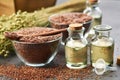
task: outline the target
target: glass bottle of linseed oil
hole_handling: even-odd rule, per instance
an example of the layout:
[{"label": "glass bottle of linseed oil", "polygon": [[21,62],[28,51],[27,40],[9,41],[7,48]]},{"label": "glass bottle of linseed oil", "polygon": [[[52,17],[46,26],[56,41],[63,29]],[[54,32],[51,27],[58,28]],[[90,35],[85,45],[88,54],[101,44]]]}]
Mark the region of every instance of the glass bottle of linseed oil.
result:
[{"label": "glass bottle of linseed oil", "polygon": [[105,25],[99,25],[93,28],[95,31],[95,35],[96,33],[95,39],[92,41],[91,42],[90,48],[92,48],[90,50],[91,54],[91,58],[92,66],[94,66],[97,60],[102,58],[106,63],[106,65],[110,66],[108,65],[112,66],[113,62],[113,58],[114,48],[114,41],[110,36],[110,30],[113,28],[111,26]]},{"label": "glass bottle of linseed oil", "polygon": [[87,0],[86,5],[87,6],[83,13],[87,14],[93,17],[93,21],[92,26],[93,27],[97,25],[100,25],[102,21],[102,12],[98,5],[100,1],[101,0]]},{"label": "glass bottle of linseed oil", "polygon": [[90,41],[94,38],[95,34],[95,31],[93,30],[94,26],[99,25],[101,25],[102,19],[102,12],[100,8],[99,9],[99,4],[100,0],[87,0],[86,3],[86,9],[82,12],[88,15],[92,16],[93,20],[91,25],[91,29],[87,35],[86,37],[88,41]]},{"label": "glass bottle of linseed oil", "polygon": [[83,25],[82,24],[78,24],[77,23],[73,24],[70,24],[68,29],[69,35],[69,36],[66,41],[65,46],[65,51],[66,65],[68,68],[74,69],[78,69],[85,68],[87,65],[87,43],[88,43],[86,39],[83,37],[84,29]]}]

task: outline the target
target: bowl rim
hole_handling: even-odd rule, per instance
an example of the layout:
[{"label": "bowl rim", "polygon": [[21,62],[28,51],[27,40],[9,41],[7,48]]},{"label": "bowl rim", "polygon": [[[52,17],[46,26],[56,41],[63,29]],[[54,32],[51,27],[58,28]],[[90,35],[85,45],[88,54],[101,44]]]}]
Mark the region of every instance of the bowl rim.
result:
[{"label": "bowl rim", "polygon": [[[29,42],[25,42],[14,40],[12,40],[12,43],[17,42],[15,43],[27,44],[45,44],[53,42],[59,40],[61,41],[63,36],[62,34],[61,36],[59,37],[54,40],[49,41],[42,43],[35,43]],[[63,33],[59,33],[61,34]]]},{"label": "bowl rim", "polygon": [[[73,14],[71,13],[75,14],[73,13],[81,14],[85,14],[81,12],[70,12],[68,13],[57,13],[50,16],[49,15],[48,21],[51,23],[53,23],[61,25],[70,25],[68,24],[56,22],[50,19],[53,17],[57,15],[68,14]],[[92,22],[93,20],[92,16],[90,16],[91,18],[92,19],[88,21],[80,22],[83,24],[87,24]],[[89,16],[88,14],[87,16]]]}]

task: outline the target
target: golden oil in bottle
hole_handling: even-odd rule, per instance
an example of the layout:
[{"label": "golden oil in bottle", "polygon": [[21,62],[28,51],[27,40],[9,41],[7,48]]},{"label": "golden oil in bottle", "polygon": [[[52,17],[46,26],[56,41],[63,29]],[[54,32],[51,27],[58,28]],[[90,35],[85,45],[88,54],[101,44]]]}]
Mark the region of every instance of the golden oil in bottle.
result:
[{"label": "golden oil in bottle", "polygon": [[87,46],[78,41],[79,42],[75,41],[71,41],[67,42],[67,43],[65,47],[65,51],[66,55],[65,53],[66,56],[67,66],[77,67],[75,68],[79,67],[78,68],[82,67],[80,68],[86,67],[87,61]]},{"label": "golden oil in bottle", "polygon": [[87,66],[87,41],[83,36],[84,31],[84,27],[82,27],[82,24],[70,24],[68,29],[69,35],[69,36],[66,41],[65,46],[65,51],[66,65],[68,68],[77,69],[83,68]]},{"label": "golden oil in bottle", "polygon": [[114,48],[114,41],[110,36],[110,30],[113,28],[111,26],[105,25],[99,25],[95,27],[94,28],[96,34],[94,35],[96,35],[95,39],[91,41],[90,49],[91,51],[91,60],[93,67],[94,65],[94,64],[98,59],[102,58],[106,63],[106,65],[112,65],[113,64],[113,60]]},{"label": "golden oil in bottle", "polygon": [[[113,64],[113,54],[114,48],[114,44],[112,44],[108,42],[104,43],[100,42],[96,43],[98,42],[93,42],[91,45],[91,58],[93,66],[94,64],[97,60],[101,58],[105,60],[106,64],[109,65]],[[98,44],[100,43],[103,45]]]}]

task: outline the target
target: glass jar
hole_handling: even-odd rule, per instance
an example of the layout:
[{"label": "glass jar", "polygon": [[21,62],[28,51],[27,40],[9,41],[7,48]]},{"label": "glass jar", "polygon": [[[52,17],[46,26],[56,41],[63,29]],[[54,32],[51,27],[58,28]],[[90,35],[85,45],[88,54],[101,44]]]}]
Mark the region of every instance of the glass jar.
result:
[{"label": "glass jar", "polygon": [[91,43],[91,48],[90,46],[91,50],[91,59],[92,65],[93,67],[95,63],[98,59],[102,58],[106,63],[106,65],[112,65],[113,64],[113,60],[114,46],[114,41],[110,36],[110,30],[113,28],[111,26],[105,25],[99,25],[95,27],[94,26],[95,34],[96,34],[95,38]]},{"label": "glass jar", "polygon": [[84,27],[82,27],[82,24],[70,24],[68,29],[67,29],[69,33],[69,36],[66,41],[65,46],[65,53],[66,61],[66,65],[68,68],[77,69],[83,68],[87,66],[87,41],[83,36],[84,31]]}]

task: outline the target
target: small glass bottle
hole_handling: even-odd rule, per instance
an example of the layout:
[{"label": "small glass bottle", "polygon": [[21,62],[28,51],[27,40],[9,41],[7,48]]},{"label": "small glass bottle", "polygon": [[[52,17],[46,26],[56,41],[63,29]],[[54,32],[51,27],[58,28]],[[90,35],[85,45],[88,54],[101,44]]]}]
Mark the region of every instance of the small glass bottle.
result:
[{"label": "small glass bottle", "polygon": [[91,50],[91,58],[92,66],[94,66],[96,61],[101,58],[107,63],[105,64],[109,66],[110,64],[110,67],[113,63],[113,59],[114,47],[114,41],[110,36],[110,30],[113,28],[111,26],[105,25],[99,25],[95,27],[94,28],[96,36],[95,38],[91,43],[91,48],[90,46]]},{"label": "small glass bottle", "polygon": [[82,12],[93,17],[93,20],[91,26],[91,31],[90,29],[89,33],[87,33],[86,37],[88,41],[91,41],[95,35],[95,33],[93,29],[93,27],[97,26],[95,25],[100,25],[102,21],[102,13],[101,9],[100,9],[98,4],[99,4],[100,1],[98,0],[87,0],[86,3],[86,7],[87,5],[86,9]]},{"label": "small glass bottle", "polygon": [[77,69],[83,68],[87,66],[87,41],[83,36],[84,31],[84,27],[82,27],[82,24],[70,24],[68,29],[69,35],[69,36],[66,41],[65,46],[65,53],[66,61],[66,65],[68,68]]},{"label": "small glass bottle", "polygon": [[87,14],[93,17],[93,19],[92,28],[97,25],[100,25],[102,20],[102,12],[98,5],[99,3],[99,1],[97,0],[87,0],[86,4],[87,6],[83,13]]}]

